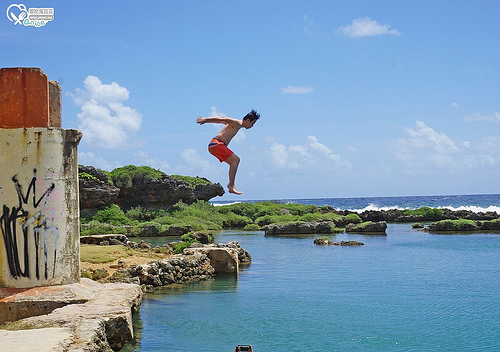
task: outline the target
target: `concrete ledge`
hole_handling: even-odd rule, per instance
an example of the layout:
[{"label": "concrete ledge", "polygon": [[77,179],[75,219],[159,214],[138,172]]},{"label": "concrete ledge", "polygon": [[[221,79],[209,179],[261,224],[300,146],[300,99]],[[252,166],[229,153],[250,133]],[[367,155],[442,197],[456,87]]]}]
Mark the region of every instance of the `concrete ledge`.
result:
[{"label": "concrete ledge", "polygon": [[[9,346],[7,351],[108,351],[121,349],[125,343],[133,337],[132,320],[132,313],[137,310],[143,299],[143,293],[139,285],[120,283],[101,284],[87,279],[82,279],[82,283],[74,284],[83,286],[82,291],[89,290],[83,296],[90,298],[84,303],[70,304],[54,309],[51,313],[27,318],[6,324],[0,328],[0,349]],[[27,342],[28,336],[37,336],[46,333],[50,336],[32,340],[34,345]],[[13,344],[21,344],[19,348],[12,349]],[[58,299],[53,291],[50,299]],[[38,295],[35,300],[39,300],[44,296]]]},{"label": "concrete ledge", "polygon": [[0,352],[25,351],[33,351],[42,352],[61,351],[65,350],[70,344],[72,340],[72,333],[71,329],[65,328],[45,328],[39,329],[17,331],[10,331],[0,330]]},{"label": "concrete ledge", "polygon": [[58,308],[71,304],[85,303],[95,297],[99,284],[91,280],[84,279],[81,283],[56,286],[36,287],[27,289],[5,288],[0,288],[0,325],[11,321],[15,321],[29,317],[47,314]]}]

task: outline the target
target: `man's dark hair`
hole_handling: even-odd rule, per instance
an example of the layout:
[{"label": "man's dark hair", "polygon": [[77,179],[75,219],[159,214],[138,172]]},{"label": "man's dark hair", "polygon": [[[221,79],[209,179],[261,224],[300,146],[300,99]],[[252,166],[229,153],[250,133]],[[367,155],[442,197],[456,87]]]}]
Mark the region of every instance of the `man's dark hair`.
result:
[{"label": "man's dark hair", "polygon": [[247,120],[247,119],[251,121],[258,120],[260,116],[259,112],[258,114],[253,108],[250,112],[244,116],[243,120]]}]

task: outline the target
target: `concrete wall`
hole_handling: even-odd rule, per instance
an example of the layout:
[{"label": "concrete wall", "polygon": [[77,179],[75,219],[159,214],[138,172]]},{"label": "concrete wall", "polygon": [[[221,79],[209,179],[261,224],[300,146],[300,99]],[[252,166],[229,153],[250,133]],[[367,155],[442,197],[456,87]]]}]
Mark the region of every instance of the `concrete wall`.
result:
[{"label": "concrete wall", "polygon": [[49,83],[45,74],[39,69],[15,69],[0,69],[0,287],[11,287],[20,288],[73,283],[80,281],[79,248],[79,215],[77,146],[82,134],[76,130],[66,130],[61,128],[60,95],[60,86],[52,82],[49,96]]}]

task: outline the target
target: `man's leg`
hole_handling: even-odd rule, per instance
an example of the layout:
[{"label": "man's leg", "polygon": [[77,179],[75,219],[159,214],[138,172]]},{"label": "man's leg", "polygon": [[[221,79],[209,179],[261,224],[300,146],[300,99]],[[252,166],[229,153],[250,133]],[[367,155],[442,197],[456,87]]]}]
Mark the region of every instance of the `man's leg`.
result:
[{"label": "man's leg", "polygon": [[238,194],[242,194],[242,192],[238,191],[235,187],[235,178],[238,167],[240,160],[240,158],[234,153],[226,159],[225,162],[229,164],[229,183],[227,186],[230,193]]}]

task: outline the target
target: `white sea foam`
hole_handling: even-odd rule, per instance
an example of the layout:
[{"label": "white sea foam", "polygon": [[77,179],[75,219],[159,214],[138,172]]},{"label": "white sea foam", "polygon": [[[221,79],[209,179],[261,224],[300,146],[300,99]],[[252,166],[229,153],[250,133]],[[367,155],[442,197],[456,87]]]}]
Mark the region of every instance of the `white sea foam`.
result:
[{"label": "white sea foam", "polygon": [[456,207],[450,206],[442,206],[436,208],[444,209],[446,208],[454,211],[463,210],[475,212],[496,212],[500,214],[500,206],[495,206],[491,205],[487,207],[471,206],[460,206]]},{"label": "white sea foam", "polygon": [[212,203],[213,206],[221,206],[232,205],[242,203],[239,201],[234,201],[236,202],[219,203]]},{"label": "white sea foam", "polygon": [[[456,207],[450,206],[437,206],[435,207],[431,206],[431,208],[448,209],[455,211],[463,210],[475,212],[475,213],[482,212],[496,212],[500,215],[500,206],[495,206],[491,205],[487,207],[473,206],[460,206]],[[359,208],[347,209],[349,211],[356,212],[360,213],[366,211],[385,211],[393,209],[401,210],[410,209],[418,209],[416,208],[405,207],[397,206],[378,206],[372,203],[369,204],[369,205],[363,208]]]},{"label": "white sea foam", "polygon": [[383,206],[383,207],[375,205],[376,204],[370,203],[369,205],[363,208],[358,208],[346,209],[349,211],[355,212],[374,211],[385,211],[393,209],[403,210],[406,209],[410,209],[408,208],[397,206]]}]

